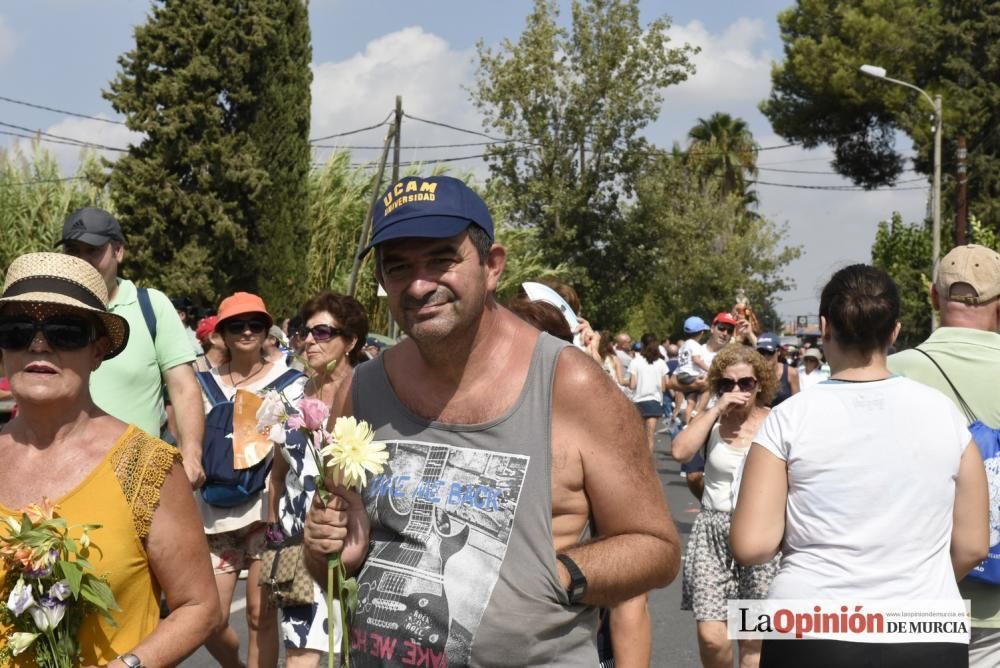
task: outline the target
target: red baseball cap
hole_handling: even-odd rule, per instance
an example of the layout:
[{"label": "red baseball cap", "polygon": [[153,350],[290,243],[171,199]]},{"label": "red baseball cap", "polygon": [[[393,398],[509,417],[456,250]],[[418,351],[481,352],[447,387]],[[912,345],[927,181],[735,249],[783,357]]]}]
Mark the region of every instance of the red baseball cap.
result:
[{"label": "red baseball cap", "polygon": [[735,327],[738,324],[731,314],[727,312],[719,312],[715,317],[713,321],[713,325],[717,323],[721,323],[730,325]]}]

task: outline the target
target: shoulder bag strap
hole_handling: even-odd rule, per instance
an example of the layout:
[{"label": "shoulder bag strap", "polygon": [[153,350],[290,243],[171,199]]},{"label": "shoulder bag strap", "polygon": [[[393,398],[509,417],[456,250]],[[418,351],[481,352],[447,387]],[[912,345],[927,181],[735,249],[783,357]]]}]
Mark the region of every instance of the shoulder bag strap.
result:
[{"label": "shoulder bag strap", "polygon": [[295,369],[288,369],[272,382],[265,387],[264,390],[274,389],[280,391],[282,390],[293,382],[298,378],[304,376],[303,373]]},{"label": "shoulder bag strap", "polygon": [[971,424],[977,420],[975,415],[950,379],[941,367],[933,358],[930,354],[916,346],[915,350],[927,357],[938,370],[946,381],[957,398],[960,405],[967,418]]},{"label": "shoulder bag strap", "polygon": [[204,392],[214,406],[230,401],[224,393],[212,375],[211,371],[200,371],[196,373],[196,377]]},{"label": "shoulder bag strap", "polygon": [[155,346],[157,331],[156,317],[151,302],[148,289],[140,286],[137,290],[137,298],[148,330]]}]

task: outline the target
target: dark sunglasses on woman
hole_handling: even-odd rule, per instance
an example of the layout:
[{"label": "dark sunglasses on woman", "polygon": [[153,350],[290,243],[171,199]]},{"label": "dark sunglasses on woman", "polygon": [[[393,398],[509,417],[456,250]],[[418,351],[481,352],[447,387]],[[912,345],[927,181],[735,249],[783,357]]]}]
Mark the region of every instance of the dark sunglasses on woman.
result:
[{"label": "dark sunglasses on woman", "polygon": [[20,316],[0,318],[0,349],[23,350],[30,346],[37,333],[41,331],[49,346],[56,350],[79,350],[97,339],[97,331],[92,322],[86,317],[74,315],[58,315],[41,320],[36,320],[26,316]]},{"label": "dark sunglasses on woman", "polygon": [[236,335],[241,334],[248,329],[254,334],[260,334],[267,330],[268,326],[266,322],[259,320],[227,320],[223,325],[224,330],[231,335]]},{"label": "dark sunglasses on woman", "polygon": [[319,324],[312,327],[301,327],[296,333],[300,339],[305,340],[311,333],[315,342],[323,343],[335,337],[345,336],[348,334],[342,329],[324,324]]},{"label": "dark sunglasses on woman", "polygon": [[718,386],[720,393],[726,393],[734,391],[738,387],[740,392],[751,392],[757,387],[757,379],[753,377],[744,377],[737,380],[727,378],[723,378],[718,381]]}]

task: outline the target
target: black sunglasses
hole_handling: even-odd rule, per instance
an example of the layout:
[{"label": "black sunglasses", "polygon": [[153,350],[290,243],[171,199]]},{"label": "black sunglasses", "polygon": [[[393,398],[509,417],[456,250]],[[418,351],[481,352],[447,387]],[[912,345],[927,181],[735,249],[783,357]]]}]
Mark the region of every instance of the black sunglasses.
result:
[{"label": "black sunglasses", "polygon": [[0,319],[0,349],[23,350],[30,346],[37,333],[41,331],[49,346],[57,350],[77,350],[83,348],[97,339],[97,332],[92,322],[84,317],[72,315],[56,315],[40,321],[25,317],[12,317]]},{"label": "black sunglasses", "polygon": [[719,331],[728,333],[732,334],[734,331],[734,327],[730,325],[721,324],[717,324],[716,327]]},{"label": "black sunglasses", "polygon": [[718,381],[718,386],[720,393],[726,393],[734,391],[737,386],[741,392],[752,392],[756,387],[758,382],[756,378],[752,377],[744,377],[737,380],[727,378],[723,378]]},{"label": "black sunglasses", "polygon": [[227,320],[223,325],[224,330],[231,335],[236,335],[241,334],[248,329],[254,334],[258,334],[262,333],[268,329],[268,324],[260,320]]},{"label": "black sunglasses", "polygon": [[311,333],[315,342],[325,342],[335,337],[348,336],[345,330],[325,324],[319,324],[310,328],[305,326],[298,329],[296,333],[300,339],[305,340]]}]

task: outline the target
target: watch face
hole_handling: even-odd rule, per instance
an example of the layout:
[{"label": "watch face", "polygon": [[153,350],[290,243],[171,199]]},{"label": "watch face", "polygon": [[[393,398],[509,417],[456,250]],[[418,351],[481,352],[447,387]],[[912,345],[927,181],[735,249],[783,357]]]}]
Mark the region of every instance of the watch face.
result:
[{"label": "watch face", "polygon": [[143,668],[142,661],[135,655],[130,653],[119,656],[119,658],[124,664],[130,668]]}]

